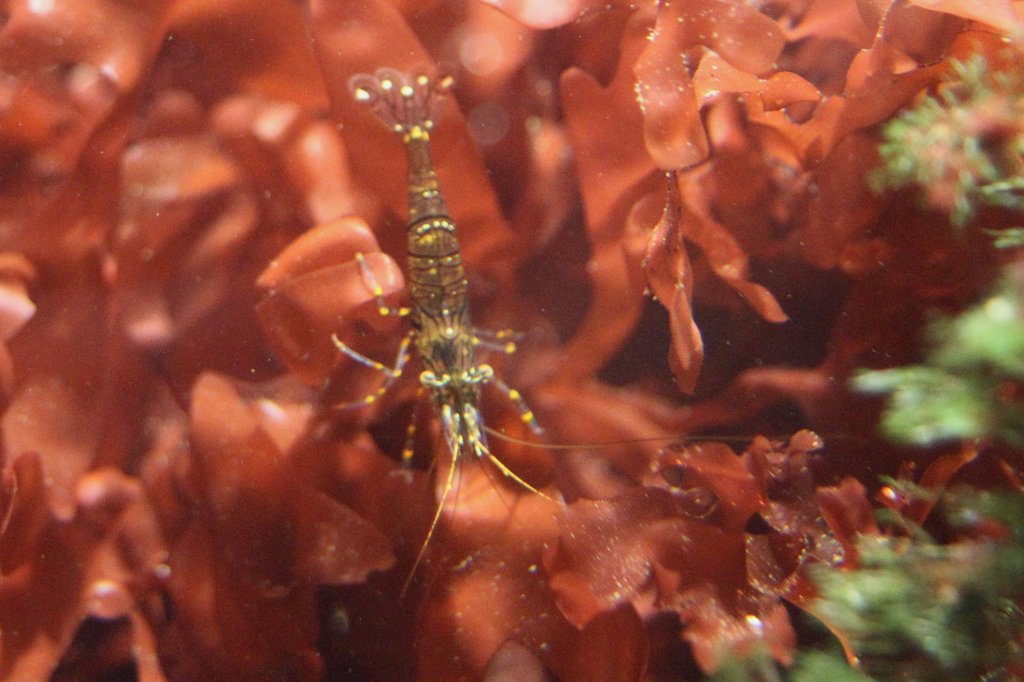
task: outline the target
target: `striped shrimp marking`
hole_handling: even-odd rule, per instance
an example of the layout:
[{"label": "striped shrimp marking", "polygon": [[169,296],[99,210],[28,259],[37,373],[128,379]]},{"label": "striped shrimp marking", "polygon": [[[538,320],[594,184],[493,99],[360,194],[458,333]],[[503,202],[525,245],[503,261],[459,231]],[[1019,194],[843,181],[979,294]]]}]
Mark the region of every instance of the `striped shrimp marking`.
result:
[{"label": "striped shrimp marking", "polygon": [[[451,77],[412,76],[382,68],[372,75],[362,74],[350,78],[349,87],[355,99],[366,104],[404,142],[408,164],[408,211],[407,238],[410,306],[398,308],[386,305],[381,288],[360,253],[357,257],[364,279],[374,292],[380,314],[407,317],[413,327],[402,341],[392,368],[354,351],[334,335],[331,339],[340,352],[358,362],[381,372],[386,379],[376,392],[353,404],[370,404],[380,397],[402,375],[411,345],[415,347],[424,368],[419,377],[421,388],[431,395],[451,457],[441,498],[413,571],[421,561],[454,482],[455,471],[462,457],[473,455],[497,468],[502,474],[530,492],[545,496],[495,457],[487,445],[479,405],[482,386],[490,384],[498,389],[518,408],[523,422],[538,436],[544,434],[520,393],[498,378],[490,364],[478,362],[474,351],[480,346],[510,353],[516,350],[509,332],[487,333],[473,329],[469,310],[468,285],[456,229],[439,187],[430,152],[430,135],[442,98],[452,85]],[[412,425],[402,459],[407,461],[412,455]]]}]

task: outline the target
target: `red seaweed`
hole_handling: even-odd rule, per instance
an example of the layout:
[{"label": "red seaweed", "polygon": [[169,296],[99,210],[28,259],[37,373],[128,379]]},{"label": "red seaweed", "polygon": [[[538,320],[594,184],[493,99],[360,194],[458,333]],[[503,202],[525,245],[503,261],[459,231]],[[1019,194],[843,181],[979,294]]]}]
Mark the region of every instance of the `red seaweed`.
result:
[{"label": "red seaweed", "polygon": [[[952,63],[978,53],[999,64],[1006,37],[1021,31],[1020,2],[947,0],[626,2],[177,0],[119,2],[9,2],[0,12],[0,677],[6,679],[106,679],[128,670],[144,681],[206,679],[659,679],[714,672],[734,656],[763,652],[788,665],[801,645],[787,604],[814,613],[810,566],[857,567],[857,536],[890,532],[874,520],[872,499],[910,524],[928,523],[935,497],[906,497],[897,484],[879,489],[879,473],[907,483],[915,462],[924,471],[913,488],[935,493],[961,478],[992,488],[1018,479],[1020,452],[898,448],[877,436],[879,405],[847,385],[853,370],[916,362],[929,310],[959,311],[985,290],[1006,258],[939,225],[940,196],[924,209],[905,194],[871,191],[881,124],[934,91]],[[399,597],[433,516],[448,456],[432,413],[416,391],[417,364],[372,407],[338,409],[379,387],[381,376],[339,352],[332,335],[366,356],[389,363],[407,329],[382,315],[356,254],[362,254],[390,306],[405,303],[406,170],[401,144],[347,92],[349,77],[383,68],[451,72],[456,80],[432,135],[437,171],[462,241],[476,326],[514,332],[518,352],[486,360],[529,404],[547,433],[533,437],[497,392],[482,398],[491,447],[509,468],[549,497],[518,488],[482,462],[464,462],[408,596]],[[413,469],[399,462],[410,424],[415,424]]]}]

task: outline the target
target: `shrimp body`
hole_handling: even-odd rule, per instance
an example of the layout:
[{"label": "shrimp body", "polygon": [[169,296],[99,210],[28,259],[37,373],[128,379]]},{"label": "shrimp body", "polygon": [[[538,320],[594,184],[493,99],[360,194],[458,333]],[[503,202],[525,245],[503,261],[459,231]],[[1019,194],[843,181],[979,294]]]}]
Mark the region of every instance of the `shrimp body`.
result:
[{"label": "shrimp body", "polygon": [[[518,407],[522,419],[536,434],[541,432],[520,394],[495,376],[492,366],[477,361],[475,349],[482,343],[471,322],[467,280],[456,227],[441,192],[431,156],[430,135],[440,100],[451,85],[451,78],[412,77],[384,68],[371,75],[356,75],[348,83],[356,99],[369,105],[381,120],[403,141],[408,163],[408,212],[407,237],[410,307],[393,309],[384,303],[380,287],[374,282],[380,313],[408,316],[413,330],[401,347],[393,370],[359,354],[334,337],[335,345],[349,357],[386,373],[388,380],[378,394],[400,375],[405,363],[405,351],[411,340],[425,368],[418,377],[436,409],[451,457],[441,498],[414,568],[420,563],[454,482],[454,473],[462,457],[471,456],[488,461],[504,475],[531,492],[544,496],[495,457],[487,446],[479,404],[483,385],[494,384]],[[506,352],[514,351],[514,344],[508,343],[498,346]],[[360,257],[368,280],[373,276]]]},{"label": "shrimp body", "polygon": [[471,322],[467,281],[456,227],[441,193],[430,150],[430,134],[438,101],[451,84],[451,78],[433,80],[423,75],[413,78],[382,68],[374,76],[360,75],[349,81],[356,100],[367,102],[404,143],[408,162],[408,210],[407,239],[410,300],[409,316],[413,329],[413,341],[424,367],[419,380],[429,393],[439,415],[445,438],[455,458],[461,453],[488,457],[479,409],[481,384],[494,380],[493,368],[486,364],[478,364],[475,355],[476,341]]}]

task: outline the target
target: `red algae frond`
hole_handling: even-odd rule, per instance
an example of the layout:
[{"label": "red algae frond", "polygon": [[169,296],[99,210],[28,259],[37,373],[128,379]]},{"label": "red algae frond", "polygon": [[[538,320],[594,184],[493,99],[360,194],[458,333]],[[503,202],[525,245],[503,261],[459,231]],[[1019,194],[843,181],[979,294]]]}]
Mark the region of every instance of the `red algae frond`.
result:
[{"label": "red algae frond", "polygon": [[[790,665],[802,646],[785,604],[814,613],[812,565],[856,570],[862,555],[854,537],[896,532],[873,518],[873,499],[911,529],[933,518],[934,496],[961,475],[985,487],[1019,479],[1020,452],[1002,452],[990,467],[983,442],[951,453],[908,454],[877,437],[878,405],[847,387],[852,371],[915,361],[928,308],[956,311],[973,303],[1013,255],[972,237],[1020,218],[1009,209],[978,212],[960,232],[935,228],[941,196],[926,211],[906,195],[872,191],[882,125],[942,88],[953,60],[1003,60],[1021,37],[1020,3],[941,0],[899,2],[607,2],[242,0],[121,2],[9,2],[0,20],[0,679],[63,679],[134,674],[140,679],[467,679],[490,675],[625,680],[707,674],[746,654]],[[414,99],[437,123],[428,131],[439,184],[458,230],[472,324],[459,331],[501,383],[481,381],[479,442],[523,484],[468,456],[448,477],[444,429],[417,390],[422,352],[385,391],[375,366],[401,354],[408,328],[379,309],[404,310],[418,276],[406,266],[407,167],[401,141],[348,91],[356,74],[448,74],[455,78],[447,96]],[[874,498],[878,473],[895,475]],[[336,407],[378,393],[357,410]],[[526,404],[545,432],[532,434]],[[920,459],[921,477],[900,464]],[[401,585],[420,562],[407,596]]]}]

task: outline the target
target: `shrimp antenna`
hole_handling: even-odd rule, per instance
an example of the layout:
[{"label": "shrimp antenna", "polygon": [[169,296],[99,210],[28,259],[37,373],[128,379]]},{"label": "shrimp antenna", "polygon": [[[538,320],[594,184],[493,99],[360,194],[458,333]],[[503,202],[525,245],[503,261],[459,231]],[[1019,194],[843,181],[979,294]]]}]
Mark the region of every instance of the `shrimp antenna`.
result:
[{"label": "shrimp antenna", "polygon": [[411,585],[417,570],[425,557],[432,538],[439,523],[440,518],[445,506],[448,496],[454,485],[455,474],[459,458],[453,453],[446,477],[442,493],[427,533],[422,543],[419,551],[410,569],[399,594],[399,601],[403,601]]},{"label": "shrimp antenna", "polygon": [[537,448],[560,450],[569,450],[583,448],[593,448],[610,447],[662,441],[677,441],[690,442],[698,440],[711,440],[727,442],[747,442],[753,440],[753,437],[712,434],[699,434],[682,436],[678,435],[664,435],[627,439],[597,443],[565,444],[547,443],[528,440],[515,437],[504,433],[485,425],[484,429],[488,435],[513,444]]}]

